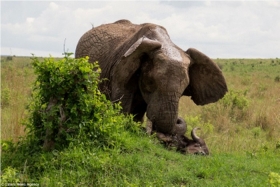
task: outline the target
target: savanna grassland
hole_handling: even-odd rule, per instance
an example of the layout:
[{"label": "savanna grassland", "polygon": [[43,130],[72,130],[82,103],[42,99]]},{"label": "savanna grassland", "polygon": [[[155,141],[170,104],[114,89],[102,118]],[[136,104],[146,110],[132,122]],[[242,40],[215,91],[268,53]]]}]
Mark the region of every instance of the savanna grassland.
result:
[{"label": "savanna grassland", "polygon": [[201,107],[197,106],[188,98],[182,98],[180,108],[180,112],[190,124],[199,125],[202,121],[204,134],[208,143],[212,144],[212,148],[217,149],[218,152],[251,151],[255,151],[264,148],[279,146],[280,136],[280,59],[216,59],[215,61],[221,68],[226,79],[229,91],[225,97],[216,103]]},{"label": "savanna grassland", "polygon": [[125,133],[121,146],[102,148],[88,146],[82,143],[78,146],[74,144],[60,151],[42,152],[22,155],[18,148],[6,154],[7,147],[11,146],[11,142],[21,142],[20,136],[25,136],[24,126],[22,124],[26,119],[28,115],[26,108],[30,102],[33,83],[36,79],[30,57],[1,57],[1,167],[1,176],[2,184],[30,182],[45,186],[261,186],[280,186],[280,59],[213,59],[222,70],[225,77],[229,90],[225,97],[216,103],[203,106],[197,106],[187,97],[182,97],[180,101],[179,114],[186,120],[188,127],[187,137],[193,127],[198,126],[202,129],[197,133],[204,138],[211,152],[210,156],[203,156],[183,155],[173,150],[167,150],[154,136],[150,137],[143,133]]}]

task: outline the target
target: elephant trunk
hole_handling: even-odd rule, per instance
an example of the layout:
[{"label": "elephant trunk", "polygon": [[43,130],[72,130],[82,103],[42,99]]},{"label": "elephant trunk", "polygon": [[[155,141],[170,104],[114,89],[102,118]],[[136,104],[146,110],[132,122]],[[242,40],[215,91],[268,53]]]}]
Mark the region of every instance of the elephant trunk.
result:
[{"label": "elephant trunk", "polygon": [[169,93],[168,96],[164,95],[153,100],[153,102],[148,104],[147,113],[147,117],[152,121],[153,127],[154,130],[165,134],[174,134],[174,129],[177,122],[178,116],[178,109],[179,97],[175,95],[177,94],[171,93]]}]

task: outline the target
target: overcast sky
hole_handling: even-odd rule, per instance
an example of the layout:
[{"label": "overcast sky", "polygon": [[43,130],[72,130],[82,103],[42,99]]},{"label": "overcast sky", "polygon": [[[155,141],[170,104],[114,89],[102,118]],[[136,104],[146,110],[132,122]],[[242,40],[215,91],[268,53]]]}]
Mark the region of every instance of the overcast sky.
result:
[{"label": "overcast sky", "polygon": [[137,24],[146,23],[154,23],[162,26],[166,28],[173,42],[184,50],[193,47],[198,49],[212,58],[273,58],[280,57],[280,1],[242,1],[237,1],[1,1],[1,55],[31,56],[31,52],[37,56],[62,56],[65,41],[65,47],[68,52],[75,52],[76,45],[80,37],[93,26],[96,27],[102,24],[110,23],[120,19],[128,19],[132,22]]}]

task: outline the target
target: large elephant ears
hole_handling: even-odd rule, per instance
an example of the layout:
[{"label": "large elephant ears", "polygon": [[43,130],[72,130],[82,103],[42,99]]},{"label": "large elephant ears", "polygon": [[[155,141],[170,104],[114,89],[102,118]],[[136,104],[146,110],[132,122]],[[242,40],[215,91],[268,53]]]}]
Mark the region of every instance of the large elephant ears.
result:
[{"label": "large elephant ears", "polygon": [[207,56],[194,48],[190,48],[185,52],[190,56],[191,60],[191,65],[189,69],[189,74],[190,82],[188,86],[184,92],[183,95],[191,96],[191,99],[198,105],[204,105],[210,103],[216,102],[217,101],[224,96],[227,91],[227,87],[224,76],[223,76],[221,71],[219,67]]}]

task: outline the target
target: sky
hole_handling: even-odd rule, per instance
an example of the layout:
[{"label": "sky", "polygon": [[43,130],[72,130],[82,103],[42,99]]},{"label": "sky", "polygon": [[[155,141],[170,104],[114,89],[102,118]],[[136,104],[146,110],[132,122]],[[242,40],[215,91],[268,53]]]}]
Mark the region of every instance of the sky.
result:
[{"label": "sky", "polygon": [[256,1],[243,0],[235,1],[119,1],[9,1],[1,0],[1,55],[31,56],[31,55],[47,57],[50,56],[57,57],[61,57],[63,52],[65,51],[74,53],[79,39],[84,33],[92,28],[100,25],[114,22],[120,19],[127,19],[136,24],[147,23],[153,23],[162,26],[166,28],[171,39],[176,45],[185,50],[191,47],[195,48],[212,58],[280,58],[280,1],[276,0]]}]

